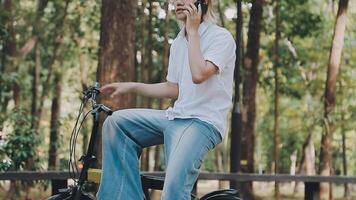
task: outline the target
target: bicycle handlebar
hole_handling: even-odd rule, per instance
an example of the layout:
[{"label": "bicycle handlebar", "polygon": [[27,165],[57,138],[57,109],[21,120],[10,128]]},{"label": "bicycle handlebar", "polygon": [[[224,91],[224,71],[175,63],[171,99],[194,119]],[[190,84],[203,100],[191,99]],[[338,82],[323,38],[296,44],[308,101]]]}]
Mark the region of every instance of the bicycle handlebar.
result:
[{"label": "bicycle handlebar", "polygon": [[97,82],[95,82],[93,86],[91,86],[86,90],[83,92],[85,98],[88,99],[93,99],[91,100],[95,102],[93,103],[96,103],[96,99],[98,95],[99,93],[100,95],[100,84]]},{"label": "bicycle handlebar", "polygon": [[93,111],[97,111],[101,112],[102,111],[106,113],[107,115],[111,115],[113,112],[111,109],[106,106],[102,104],[97,104],[96,98],[97,98],[100,93],[100,84],[97,82],[95,82],[93,86],[91,86],[86,90],[83,92],[85,100],[91,100],[93,109]]}]

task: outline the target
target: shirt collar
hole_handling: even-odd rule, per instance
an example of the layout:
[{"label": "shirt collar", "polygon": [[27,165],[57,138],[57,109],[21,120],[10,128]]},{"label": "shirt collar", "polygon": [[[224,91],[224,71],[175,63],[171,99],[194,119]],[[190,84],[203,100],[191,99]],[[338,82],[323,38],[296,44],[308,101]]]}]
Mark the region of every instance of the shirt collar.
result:
[{"label": "shirt collar", "polygon": [[[210,22],[203,21],[200,25],[198,30],[199,36],[202,36],[209,26],[210,24]],[[183,27],[180,31],[178,35],[181,37],[185,37],[185,26],[183,26]]]}]

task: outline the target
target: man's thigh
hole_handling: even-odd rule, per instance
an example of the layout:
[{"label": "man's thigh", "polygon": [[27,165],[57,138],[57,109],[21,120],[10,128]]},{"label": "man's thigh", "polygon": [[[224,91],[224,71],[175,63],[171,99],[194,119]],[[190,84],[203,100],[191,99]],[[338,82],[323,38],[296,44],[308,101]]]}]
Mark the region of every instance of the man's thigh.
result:
[{"label": "man's thigh", "polygon": [[163,192],[164,198],[162,199],[169,199],[173,197],[177,197],[177,199],[187,199],[189,198],[192,187],[198,176],[200,167],[206,154],[211,150],[219,143],[221,142],[221,138],[219,134],[211,125],[196,119],[188,119],[180,121],[173,126],[169,126],[164,133],[166,162],[167,166],[166,171],[165,184]]},{"label": "man's thigh", "polygon": [[[167,121],[164,110],[144,109],[122,109],[124,110],[119,110],[113,113],[113,115],[107,118],[104,124],[104,130],[105,132],[105,127],[109,127],[115,129],[110,132],[116,132],[113,134],[120,134],[120,132],[124,134],[136,143],[142,148],[163,143],[163,131],[167,125]],[[109,128],[106,129],[109,130]]]}]

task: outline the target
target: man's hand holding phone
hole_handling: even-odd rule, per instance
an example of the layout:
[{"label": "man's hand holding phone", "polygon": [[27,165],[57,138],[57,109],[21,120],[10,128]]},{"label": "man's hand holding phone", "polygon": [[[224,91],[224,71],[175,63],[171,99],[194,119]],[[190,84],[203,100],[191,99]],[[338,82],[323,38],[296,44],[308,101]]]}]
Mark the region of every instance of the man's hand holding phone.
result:
[{"label": "man's hand holding phone", "polygon": [[186,20],[186,30],[188,35],[194,35],[198,34],[199,25],[200,25],[202,17],[202,13],[201,4],[198,4],[198,9],[194,3],[190,3],[190,4],[185,5],[186,9],[184,11],[187,17]]}]

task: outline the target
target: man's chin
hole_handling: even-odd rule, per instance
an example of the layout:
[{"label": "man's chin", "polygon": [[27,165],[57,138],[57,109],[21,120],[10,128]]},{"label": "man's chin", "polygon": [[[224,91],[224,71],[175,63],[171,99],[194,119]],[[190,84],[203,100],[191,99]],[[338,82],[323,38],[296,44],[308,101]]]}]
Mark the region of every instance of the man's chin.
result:
[{"label": "man's chin", "polygon": [[178,20],[185,22],[186,20],[186,15],[184,14],[177,14],[176,16]]}]

